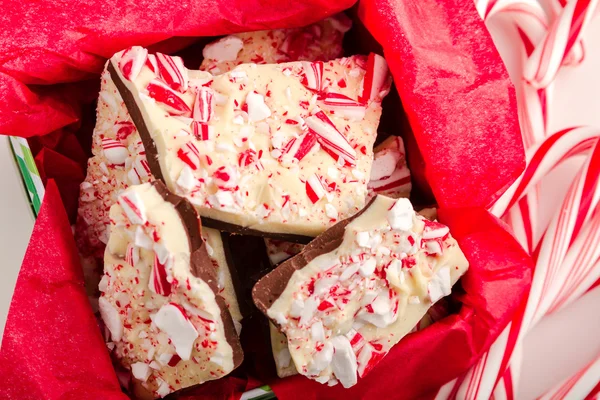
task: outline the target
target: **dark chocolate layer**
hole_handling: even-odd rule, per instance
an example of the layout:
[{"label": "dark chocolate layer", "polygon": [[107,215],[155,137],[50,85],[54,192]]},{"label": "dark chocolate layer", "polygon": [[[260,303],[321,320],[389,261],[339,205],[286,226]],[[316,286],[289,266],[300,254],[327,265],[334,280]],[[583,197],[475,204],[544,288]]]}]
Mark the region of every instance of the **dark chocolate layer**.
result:
[{"label": "dark chocolate layer", "polygon": [[[272,271],[257,282],[252,291],[253,301],[260,311],[266,315],[268,310],[271,306],[281,295],[285,289],[294,272],[303,268],[315,258],[323,254],[331,252],[340,246],[342,242],[346,226],[370,207],[376,197],[375,197],[359,212],[353,216],[345,220],[339,222],[320,235],[312,241],[297,255],[283,262]],[[278,326],[277,321],[271,321],[274,323]]]},{"label": "dark chocolate layer", "polygon": [[155,143],[148,130],[141,112],[132,94],[121,79],[114,66],[111,58],[108,63],[107,69],[124,102],[129,113],[140,135],[146,154],[146,156],[151,173],[156,179],[164,181],[164,179],[158,159],[158,155]]},{"label": "dark chocolate layer", "polygon": [[219,294],[216,271],[208,254],[205,243],[201,235],[201,225],[200,220],[196,211],[192,204],[186,199],[169,192],[165,184],[161,181],[155,181],[151,184],[163,198],[174,206],[185,228],[189,242],[190,248],[190,269],[193,275],[201,279],[207,283],[215,295],[215,299],[221,311],[220,315],[223,322],[225,335],[227,341],[232,348],[234,368],[236,368],[243,362],[243,353],[235,327],[230,313],[225,302]]},{"label": "dark chocolate layer", "polygon": [[272,233],[253,229],[206,217],[201,217],[203,225],[207,227],[236,234],[251,236],[258,236],[264,238],[266,237],[279,240],[297,243],[306,244],[315,238],[314,237],[302,235],[282,233]]}]

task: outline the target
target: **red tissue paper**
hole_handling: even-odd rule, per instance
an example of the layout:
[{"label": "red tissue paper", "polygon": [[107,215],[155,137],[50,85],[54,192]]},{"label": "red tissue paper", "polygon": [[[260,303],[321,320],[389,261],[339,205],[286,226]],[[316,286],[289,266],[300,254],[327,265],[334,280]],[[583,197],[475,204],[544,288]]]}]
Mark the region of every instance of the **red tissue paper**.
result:
[{"label": "red tissue paper", "polygon": [[[204,37],[251,30],[304,26],[351,7],[355,1],[314,0],[281,2],[250,0],[205,0],[170,2],[162,0],[108,1],[91,0],[30,2],[8,0],[0,17],[4,30],[0,35],[0,133],[35,138],[31,140],[39,168],[49,181],[42,208],[17,284],[0,353],[0,397],[7,399],[127,399],[121,392],[106,349],[84,292],[80,268],[65,209],[72,214],[76,208],[77,185],[84,177],[83,163],[93,125],[93,100],[97,95],[99,74],[106,59],[115,52],[135,44],[166,52],[175,52]],[[421,398],[433,395],[439,386],[467,370],[505,327],[531,281],[531,261],[505,227],[485,210],[514,180],[524,168],[524,155],[518,123],[514,90],[500,58],[472,2],[425,0],[362,0],[351,11],[358,29],[375,40],[370,50],[384,52],[404,109],[411,129],[404,133],[415,186],[430,188],[440,206],[440,221],[448,225],[472,265],[452,297],[461,305],[458,312],[402,340],[374,370],[351,389],[325,387],[300,376],[268,380],[280,399],[364,398]],[[179,398],[239,398],[243,391],[256,385],[252,378],[236,375],[197,387]]]},{"label": "red tissue paper", "polygon": [[70,226],[55,183],[50,181],[23,261],[10,308],[0,352],[0,397],[4,399],[34,400],[51,399],[76,400],[119,400],[128,398],[121,391],[101,334],[84,290],[82,273]]}]

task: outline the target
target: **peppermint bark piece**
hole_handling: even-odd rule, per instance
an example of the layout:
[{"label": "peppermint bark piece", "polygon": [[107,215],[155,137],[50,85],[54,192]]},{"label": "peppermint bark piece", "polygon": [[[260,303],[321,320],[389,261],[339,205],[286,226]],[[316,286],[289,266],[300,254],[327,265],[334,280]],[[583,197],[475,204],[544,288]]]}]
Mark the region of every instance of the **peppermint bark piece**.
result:
[{"label": "peppermint bark piece", "polygon": [[412,188],[410,171],[407,167],[404,143],[401,137],[395,136],[391,136],[374,148],[374,158],[368,185],[369,195],[370,198],[378,194],[394,198],[409,197]]},{"label": "peppermint bark piece", "polygon": [[117,203],[111,209],[111,231],[105,254],[105,272],[99,286],[102,293],[99,302],[100,313],[110,333],[111,341],[109,345],[122,365],[132,372],[137,392],[150,392],[154,398],[163,397],[172,392],[227,375],[241,363],[243,355],[231,316],[224,301],[218,293],[217,277],[205,244],[200,234],[201,228],[199,217],[187,200],[171,194],[160,181],[130,187],[120,195]]},{"label": "peppermint bark piece", "polygon": [[449,294],[452,286],[468,268],[468,262],[446,226],[416,215],[407,199],[393,199],[378,195],[358,214],[335,225],[306,246],[303,252],[280,265],[256,284],[253,290],[253,298],[256,305],[287,337],[290,354],[298,372],[322,383],[335,384],[340,383],[345,387],[353,386],[360,377],[364,377],[394,345],[414,327],[434,303]]},{"label": "peppermint bark piece", "polygon": [[128,73],[127,54],[133,51],[143,60],[147,56],[141,47],[116,54],[109,62],[108,69],[140,133],[152,174],[165,182],[171,190],[189,199],[196,207],[207,226],[238,233],[257,234],[295,241],[319,234],[334,223],[360,210],[364,204],[367,192],[366,185],[372,161],[372,148],[381,111],[381,99],[388,93],[391,82],[384,59],[373,54],[368,57],[356,56],[323,63],[300,62],[274,65],[243,64],[227,74],[204,80],[190,80],[188,71],[182,67],[178,72],[181,82],[176,90],[162,72],[154,70],[145,64],[133,75]]},{"label": "peppermint bark piece", "polygon": [[[110,207],[117,203],[118,196],[130,186],[155,180],[150,170],[143,143],[122,99],[106,68],[101,76],[101,88],[98,102],[96,124],[93,135],[93,157],[89,159],[86,178],[80,188],[78,214],[75,231],[75,236],[82,259],[87,290],[94,304],[97,299],[97,288],[102,272],[102,265],[96,260],[102,258],[108,238],[108,231],[110,224]],[[217,273],[219,289],[230,310],[237,328],[241,327],[241,315],[231,279],[231,274],[223,253],[223,246],[219,233],[211,228],[203,228],[202,234]],[[198,78],[206,77],[207,73],[191,71],[189,77]],[[155,55],[148,59],[156,62]],[[180,59],[174,58],[177,64],[181,63]],[[169,56],[161,55],[162,60]]]},{"label": "peppermint bark piece", "polygon": [[201,70],[208,71],[215,75],[230,71],[238,65],[244,63],[267,64],[295,61],[328,61],[342,56],[343,52],[342,43],[344,35],[352,26],[350,19],[342,13],[305,27],[299,28],[281,29],[231,34],[205,46],[203,53],[204,59],[200,67]]}]

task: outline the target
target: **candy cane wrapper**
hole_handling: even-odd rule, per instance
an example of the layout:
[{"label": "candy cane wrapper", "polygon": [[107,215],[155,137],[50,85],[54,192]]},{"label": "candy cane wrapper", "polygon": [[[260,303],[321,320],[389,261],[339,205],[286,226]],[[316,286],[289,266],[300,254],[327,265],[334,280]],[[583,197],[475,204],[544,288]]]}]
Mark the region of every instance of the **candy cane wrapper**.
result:
[{"label": "candy cane wrapper", "polygon": [[[361,1],[348,12],[356,25],[348,35],[348,53],[384,52],[402,102],[391,98],[381,124],[389,132],[405,135],[410,162],[419,190],[413,200],[423,204],[430,200],[422,195],[430,188],[440,207],[440,220],[450,226],[472,266],[452,295],[460,311],[406,337],[363,381],[350,390],[322,386],[298,376],[283,380],[273,379],[269,357],[226,378],[206,384],[180,398],[239,398],[244,391],[260,386],[254,376],[271,385],[280,399],[295,398],[300,391],[307,398],[330,398],[334,396],[399,396],[407,398],[434,393],[443,384],[465,372],[501,333],[530,284],[531,260],[502,222],[485,211],[521,173],[525,161],[517,117],[515,93],[501,60],[473,4],[456,0],[441,3],[434,0],[406,1]],[[64,207],[70,217],[76,210],[77,185],[84,177],[85,155],[89,150],[98,75],[107,56],[134,43],[172,54],[193,43],[191,49],[179,53],[194,69],[200,63],[197,57],[207,39],[197,37],[245,31],[307,25],[351,6],[353,2],[317,0],[280,3],[251,0],[178,3],[177,7],[163,0],[139,1],[119,8],[101,7],[92,0],[27,8],[29,30],[5,30],[11,39],[0,40],[2,52],[16,55],[0,67],[0,133],[28,137],[43,183],[51,182],[39,214],[59,212],[52,225],[40,217],[28,253],[41,255],[23,264],[0,355],[5,362],[0,367],[1,376],[10,378],[0,389],[1,398],[83,398],[123,398],[84,292],[73,294],[60,275],[47,274],[43,285],[35,285],[36,270],[68,271],[72,287],[82,288],[79,266],[64,212],[54,211]],[[42,334],[31,327],[23,297],[36,304],[51,292],[55,309],[34,313],[35,323],[53,334]],[[21,27],[24,3],[13,0],[5,18]],[[48,258],[49,241],[66,244]],[[94,368],[81,364],[96,354]],[[28,343],[36,346],[23,356]],[[69,314],[76,320],[64,322]]]}]

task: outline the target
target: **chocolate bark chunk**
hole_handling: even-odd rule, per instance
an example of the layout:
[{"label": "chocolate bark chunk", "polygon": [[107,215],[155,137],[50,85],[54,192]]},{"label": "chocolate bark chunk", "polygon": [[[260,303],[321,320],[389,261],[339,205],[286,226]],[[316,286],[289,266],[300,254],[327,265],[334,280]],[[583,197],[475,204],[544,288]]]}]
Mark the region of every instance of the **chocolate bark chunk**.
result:
[{"label": "chocolate bark chunk", "polygon": [[200,219],[193,205],[186,199],[169,192],[164,183],[160,181],[156,181],[151,184],[164,200],[172,204],[175,208],[186,230],[189,242],[190,250],[190,269],[193,275],[201,279],[207,283],[215,295],[215,299],[221,311],[220,315],[224,325],[226,339],[233,351],[233,358],[234,368],[236,368],[243,362],[243,353],[233,321],[226,304],[219,294],[217,283],[217,278],[213,264],[209,256],[204,242],[201,235],[201,226]]},{"label": "chocolate bark chunk", "polygon": [[[158,155],[156,145],[149,132],[148,128],[140,110],[131,92],[125,85],[116,71],[113,63],[109,60],[107,68],[116,86],[119,91],[135,125],[139,132],[143,144],[146,151],[146,155],[152,175],[158,180],[165,181],[158,160]],[[309,236],[301,235],[278,233],[269,233],[205,217],[202,220],[205,226],[223,231],[246,235],[259,236],[263,237],[268,236],[276,239],[300,243],[307,243],[314,238]]]},{"label": "chocolate bark chunk", "polygon": [[339,222],[320,235],[308,244],[301,253],[283,262],[272,271],[257,282],[252,291],[252,297],[255,304],[263,314],[267,315],[267,311],[283,292],[294,272],[303,268],[311,261],[315,258],[321,255],[332,251],[339,247],[342,242],[346,226],[368,209],[376,198],[373,198],[362,210],[353,216],[345,220]]},{"label": "chocolate bark chunk", "polygon": [[[216,224],[207,219],[206,225],[239,233],[265,236],[302,242],[321,233],[334,223],[355,213],[364,206],[372,145],[381,110],[381,101],[389,89],[390,80],[384,58],[373,53],[367,57],[356,56],[315,64],[296,62],[273,65],[240,65],[227,74],[217,76],[185,69],[179,59],[173,59],[179,70],[181,82],[169,84],[152,64],[170,56],[147,54],[147,49],[133,47],[113,56],[107,69],[118,91],[123,91],[122,98],[144,142],[152,138],[156,146],[145,149],[156,167],[162,167],[162,179],[170,190],[189,199],[202,217],[225,222]],[[314,90],[321,91],[319,80],[335,82],[335,94],[330,87],[317,104],[311,105]],[[369,64],[378,73],[372,77],[379,86],[365,94],[361,81],[370,77]],[[325,194],[323,171],[328,171],[327,185],[336,188],[337,196],[328,196],[328,202],[319,201]],[[141,67],[132,75],[121,69],[133,56]],[[304,121],[310,133],[299,134],[306,131],[295,119],[286,119],[283,127],[278,121],[289,113],[296,115]],[[351,103],[349,108],[337,101],[337,94]],[[358,73],[347,76],[345,71],[353,66]],[[363,146],[358,153],[350,142]],[[323,77],[314,82],[313,73]],[[291,167],[300,162],[299,172]],[[279,134],[274,137],[270,134],[275,128]],[[210,88],[203,84],[211,80]],[[306,82],[306,73],[312,78]]]}]

